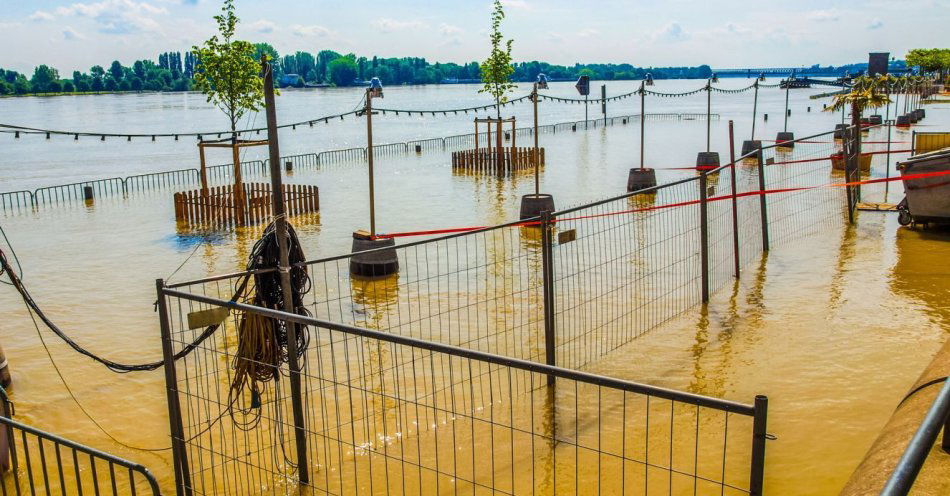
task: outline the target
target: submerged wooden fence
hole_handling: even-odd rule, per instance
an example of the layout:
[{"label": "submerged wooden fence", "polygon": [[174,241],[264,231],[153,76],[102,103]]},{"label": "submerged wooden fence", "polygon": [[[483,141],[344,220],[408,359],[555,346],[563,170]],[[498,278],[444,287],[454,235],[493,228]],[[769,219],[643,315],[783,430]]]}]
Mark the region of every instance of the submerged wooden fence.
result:
[{"label": "submerged wooden fence", "polygon": [[[207,192],[197,190],[175,193],[174,198],[176,221],[199,225],[206,224],[227,227],[252,225],[268,221],[272,214],[272,194],[271,185],[266,183],[249,183],[244,185],[244,198],[236,200],[232,186],[217,186],[209,188]],[[319,189],[313,185],[283,184],[283,191],[286,211],[289,216],[313,213],[319,211]]]},{"label": "submerged wooden fence", "polygon": [[494,149],[482,148],[452,152],[452,169],[464,169],[470,171],[503,174],[510,174],[518,171],[533,170],[536,162],[540,167],[545,165],[545,149],[540,147],[536,156],[534,148],[503,147],[500,153]]}]

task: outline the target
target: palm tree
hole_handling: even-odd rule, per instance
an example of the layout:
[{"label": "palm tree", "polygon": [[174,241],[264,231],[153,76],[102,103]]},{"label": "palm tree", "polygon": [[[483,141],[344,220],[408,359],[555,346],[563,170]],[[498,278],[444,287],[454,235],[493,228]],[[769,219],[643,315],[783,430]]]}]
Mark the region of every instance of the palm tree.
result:
[{"label": "palm tree", "polygon": [[856,126],[862,113],[867,108],[878,108],[888,104],[890,100],[885,90],[890,80],[891,76],[876,77],[862,76],[854,79],[850,92],[834,95],[832,105],[825,110],[833,112],[841,110],[845,107],[850,107],[852,111],[852,121]]}]

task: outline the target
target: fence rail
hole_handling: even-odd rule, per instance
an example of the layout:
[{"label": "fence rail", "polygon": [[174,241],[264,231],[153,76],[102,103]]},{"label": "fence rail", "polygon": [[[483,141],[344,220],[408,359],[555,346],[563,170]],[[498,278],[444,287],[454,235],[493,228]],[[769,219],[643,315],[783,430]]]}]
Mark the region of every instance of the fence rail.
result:
[{"label": "fence rail", "polygon": [[[40,205],[52,205],[86,200],[84,186],[93,187],[93,197],[111,196],[155,189],[164,189],[175,186],[189,186],[200,182],[200,173],[195,169],[187,169],[140,174],[122,178],[111,178],[38,188],[33,191],[17,191],[0,193],[0,212],[19,213]],[[418,145],[419,152],[461,148],[474,145],[474,133],[451,136],[374,145],[375,152],[391,155],[402,153],[414,153]],[[289,161],[295,167],[320,168],[326,165],[349,163],[362,163],[366,161],[366,147],[349,148],[281,157],[282,166]],[[585,126],[592,128],[604,125],[604,119],[592,119],[539,126],[539,133],[553,133]],[[207,167],[209,184],[224,185],[233,178],[233,164],[222,164]],[[267,177],[269,160],[242,161],[242,174],[244,178]],[[684,114],[664,113],[646,115],[646,119],[676,119],[680,120],[705,119],[707,114]],[[625,124],[633,119],[640,119],[639,115],[609,117],[607,121],[608,125]],[[533,127],[516,128],[515,136],[529,136],[533,134]],[[712,114],[713,119],[719,119],[719,114]],[[482,137],[488,138],[486,133],[480,133]]]},{"label": "fence rail", "polygon": [[46,495],[87,494],[92,495],[109,494],[114,495],[122,494],[159,496],[161,492],[154,476],[143,466],[29,426],[12,419],[13,408],[4,391],[0,390],[3,411],[0,415],[0,466],[4,474],[0,485],[3,495]]}]

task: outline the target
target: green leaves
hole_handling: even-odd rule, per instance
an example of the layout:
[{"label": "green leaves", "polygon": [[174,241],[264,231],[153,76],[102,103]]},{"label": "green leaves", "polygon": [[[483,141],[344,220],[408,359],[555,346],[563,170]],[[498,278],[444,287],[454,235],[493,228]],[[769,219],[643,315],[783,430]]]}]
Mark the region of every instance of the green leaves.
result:
[{"label": "green leaves", "polygon": [[850,107],[860,112],[868,108],[875,108],[884,106],[890,102],[885,90],[892,80],[892,76],[884,76],[876,77],[862,76],[854,79],[851,90],[847,93],[834,95],[832,105],[826,108],[827,111],[838,111],[845,107]]},{"label": "green leaves", "polygon": [[[501,22],[505,17],[504,11],[500,0],[494,0],[494,9],[491,17],[492,27],[490,38],[492,48],[489,57],[480,65],[482,82],[485,84],[479,93],[487,93],[493,96],[498,105],[508,102],[507,94],[514,90],[516,85],[509,80],[514,71],[511,55],[513,40],[504,41],[500,28]],[[496,107],[499,116],[500,108]]]},{"label": "green leaves", "polygon": [[207,101],[221,109],[229,118],[232,131],[236,130],[238,121],[248,112],[261,110],[264,100],[263,81],[260,75],[260,64],[254,57],[256,49],[252,43],[232,39],[239,19],[235,14],[233,0],[225,0],[222,9],[222,14],[214,17],[218,25],[218,34],[213,36],[202,45],[192,47],[197,59],[194,76],[194,88],[207,96]]}]

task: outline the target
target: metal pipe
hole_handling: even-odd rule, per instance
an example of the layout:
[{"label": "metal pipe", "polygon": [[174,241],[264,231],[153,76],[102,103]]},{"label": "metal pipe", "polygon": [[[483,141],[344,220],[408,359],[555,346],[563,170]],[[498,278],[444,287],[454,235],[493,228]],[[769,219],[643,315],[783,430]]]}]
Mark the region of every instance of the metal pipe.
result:
[{"label": "metal pipe", "polygon": [[728,124],[729,137],[730,165],[730,172],[732,217],[733,239],[734,275],[737,279],[740,275],[740,251],[738,225],[737,198],[736,196],[737,190],[736,179],[734,129],[734,124],[731,119]]},{"label": "metal pipe", "polygon": [[700,233],[701,261],[701,301],[708,304],[709,298],[709,246],[708,223],[708,203],[707,198],[708,194],[707,185],[708,181],[707,172],[700,172],[699,179]]},{"label": "metal pipe", "polygon": [[[540,225],[541,233],[543,300],[543,306],[545,341],[545,350],[546,364],[556,368],[556,331],[555,327],[553,262],[551,211],[541,211]],[[548,385],[553,385],[555,381],[554,376],[549,375],[547,379]]]},{"label": "metal pipe", "polygon": [[768,252],[770,248],[768,222],[767,201],[765,191],[766,190],[764,152],[762,146],[757,151],[758,165],[758,179],[760,195],[759,196],[760,201],[761,225],[763,248],[763,252]]},{"label": "metal pipe", "polygon": [[645,81],[642,79],[640,90],[641,101],[640,126],[640,171],[644,170],[644,151],[645,145],[644,141],[645,129]]},{"label": "metal pipe", "polygon": [[711,83],[711,79],[709,79],[706,86],[707,96],[707,113],[706,117],[707,127],[707,141],[706,152],[710,152],[711,144]]},{"label": "metal pipe", "polygon": [[755,130],[757,114],[757,102],[759,86],[759,81],[757,78],[754,84],[754,94],[753,115],[751,135],[750,139],[753,140],[755,139]]},{"label": "metal pipe", "polygon": [[[270,171],[272,191],[272,209],[275,219],[279,256],[278,269],[283,299],[284,313],[295,314],[290,275],[288,232],[280,166],[279,147],[272,67],[266,60],[266,56],[262,56],[266,115],[267,121],[270,163]],[[294,426],[298,481],[302,484],[309,484],[309,468],[307,460],[307,445],[300,378],[301,370],[298,360],[297,337],[297,323],[287,322],[287,333],[288,363]]]},{"label": "metal pipe", "polygon": [[763,494],[765,457],[767,434],[767,420],[768,400],[766,396],[756,395],[754,403],[753,428],[752,450],[749,491],[750,496],[760,496]]},{"label": "metal pipe", "polygon": [[534,158],[535,196],[539,195],[539,172],[540,156],[539,152],[538,105],[538,84],[534,82],[532,91],[533,109]]},{"label": "metal pipe", "polygon": [[903,496],[909,493],[941,429],[945,425],[950,414],[950,380],[945,380],[942,388],[923,421],[918,428],[880,494],[884,496]]},{"label": "metal pipe", "polygon": [[784,124],[783,131],[787,132],[787,128],[789,109],[789,98],[791,83],[791,79],[794,78],[794,72],[793,70],[791,77],[786,80],[785,110],[784,115]]},{"label": "metal pipe", "polygon": [[163,279],[156,279],[156,287],[162,346],[167,405],[168,407],[175,483],[177,496],[188,496],[192,494],[187,450],[185,446],[182,420],[178,394],[177,392],[178,384],[171,338],[171,332]]},{"label": "metal pipe", "polygon": [[366,117],[367,129],[367,149],[369,202],[370,224],[370,234],[374,239],[376,235],[375,224],[374,171],[374,160],[372,130],[372,89],[367,87],[365,99],[364,113]]}]

